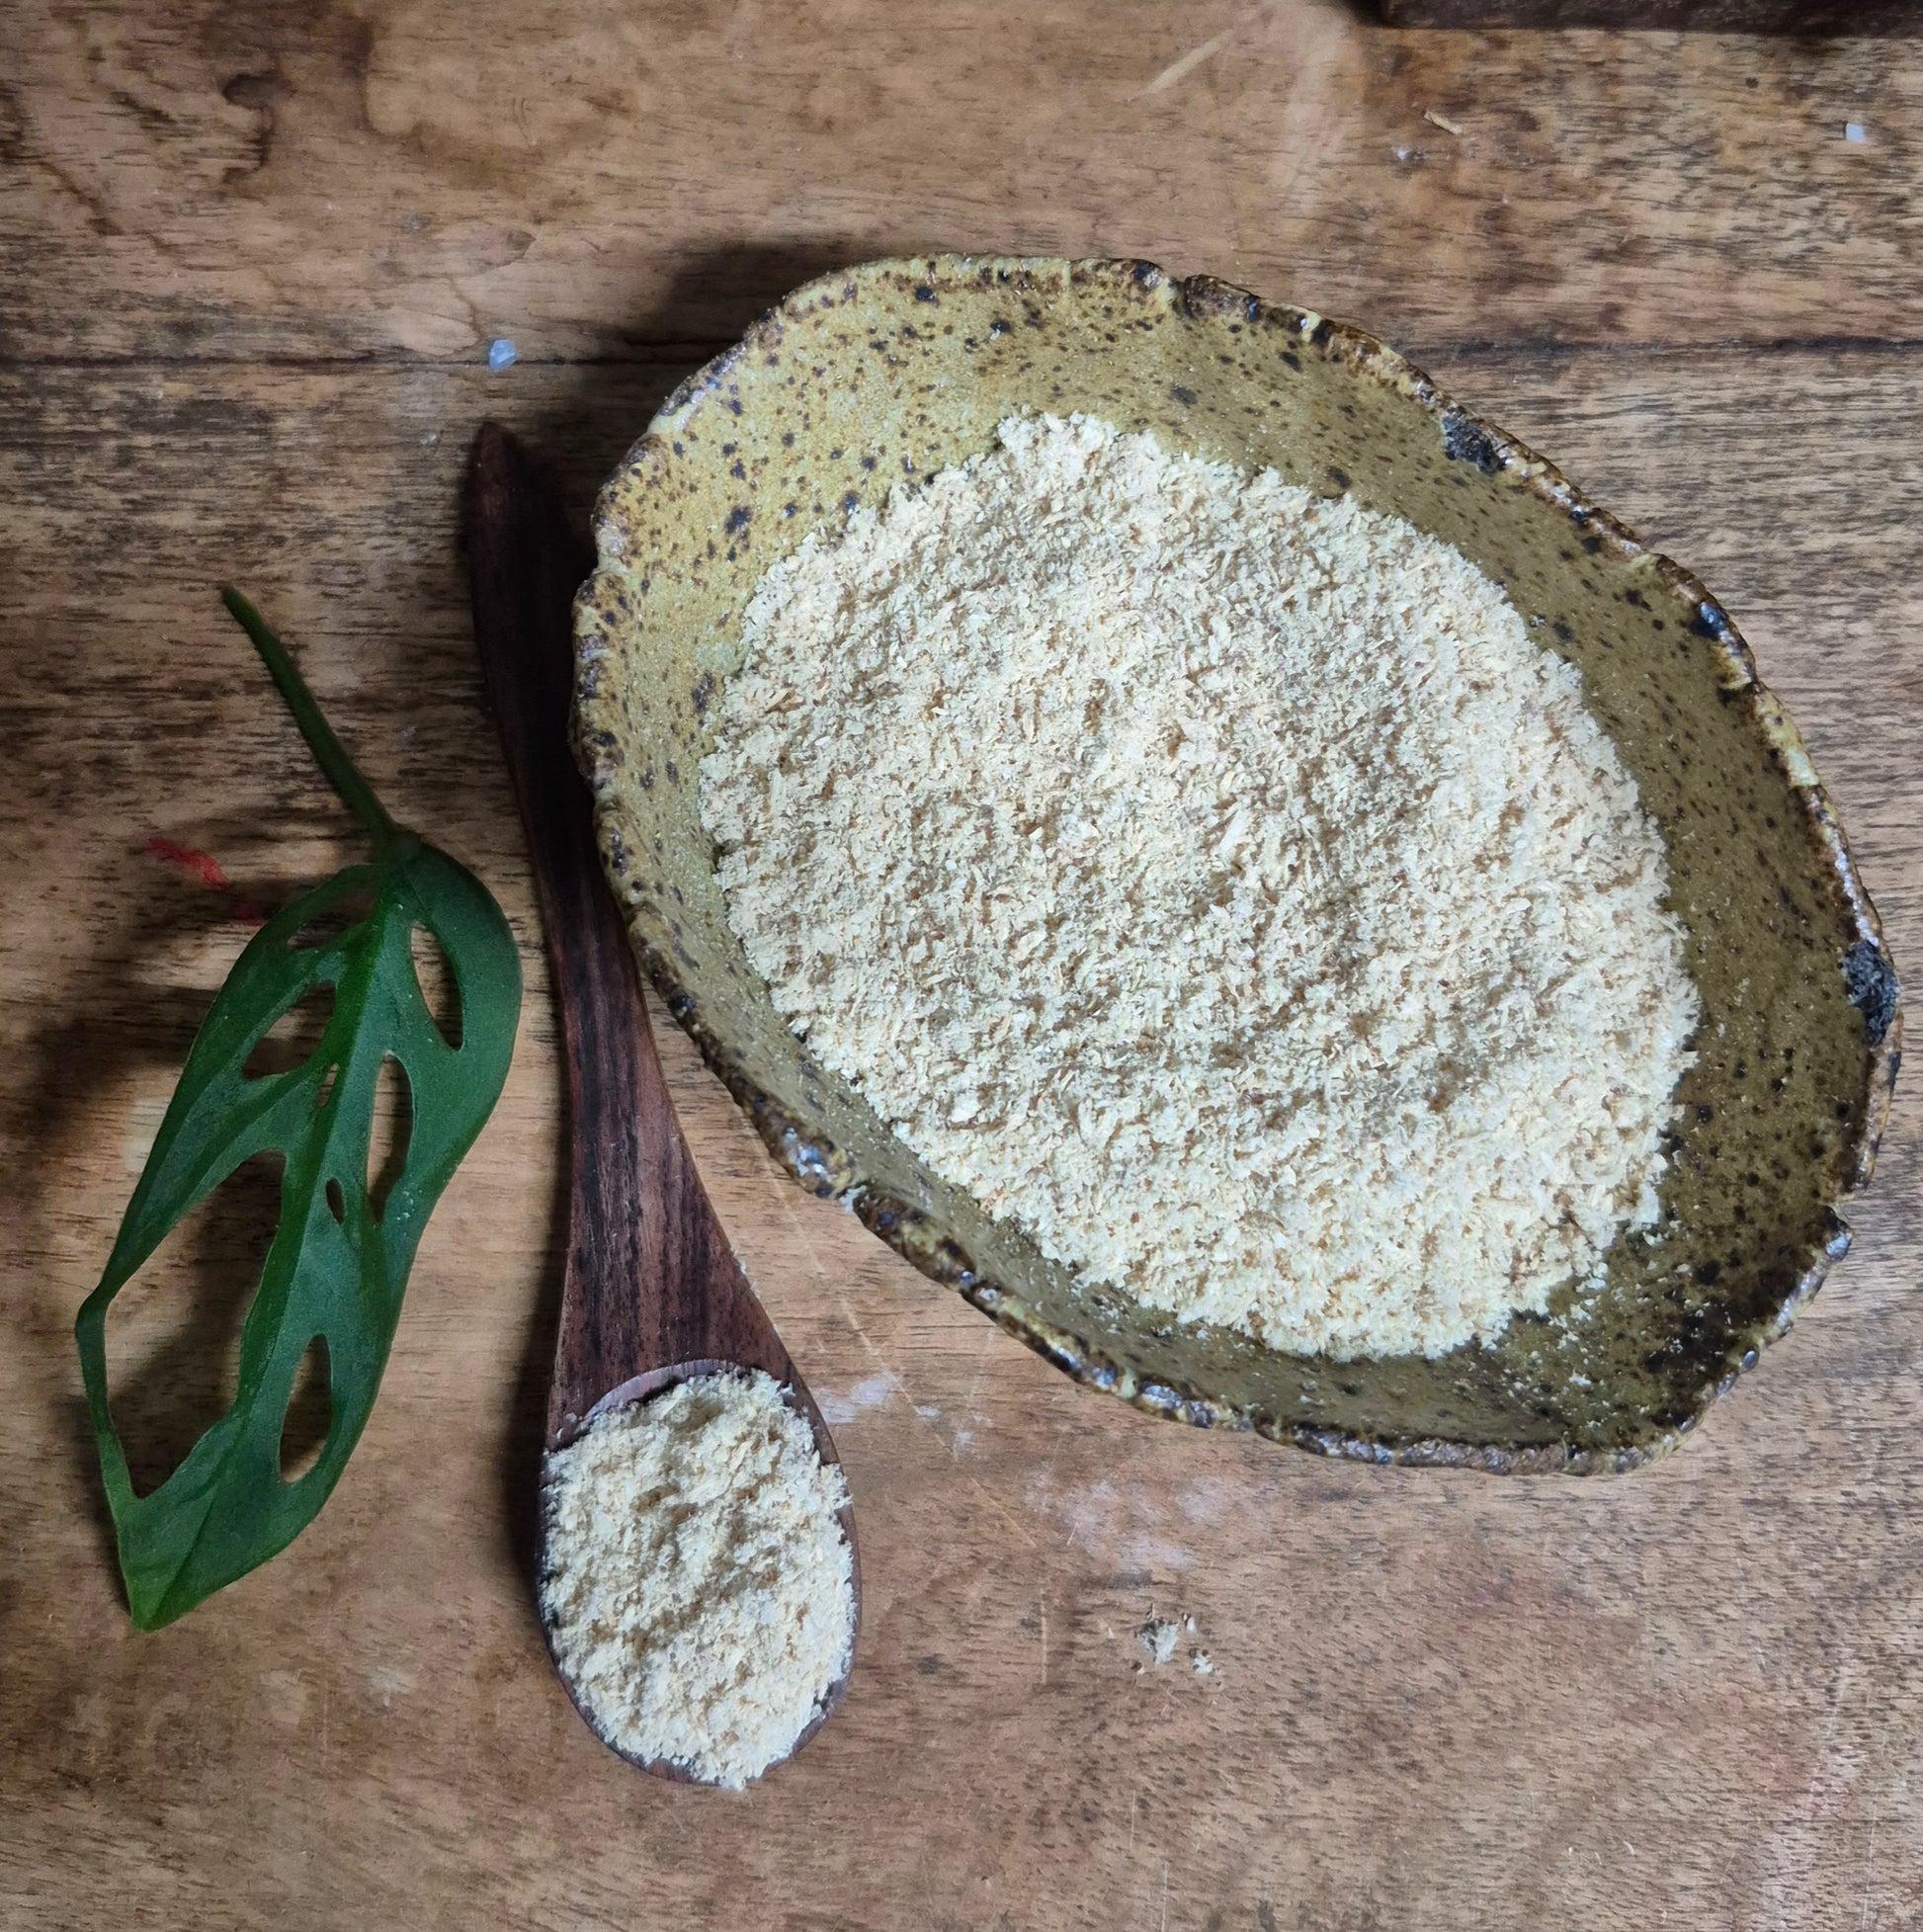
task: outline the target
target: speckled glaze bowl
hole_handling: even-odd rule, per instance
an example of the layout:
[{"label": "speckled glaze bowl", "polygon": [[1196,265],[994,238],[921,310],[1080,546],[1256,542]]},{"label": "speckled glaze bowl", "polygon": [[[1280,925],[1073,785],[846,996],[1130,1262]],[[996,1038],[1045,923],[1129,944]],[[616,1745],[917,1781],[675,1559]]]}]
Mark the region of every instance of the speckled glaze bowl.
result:
[{"label": "speckled glaze bowl", "polygon": [[[784,1166],[811,1193],[838,1198],[876,1233],[1075,1378],[1190,1424],[1246,1427],[1325,1453],[1504,1470],[1628,1468],[1666,1449],[1790,1321],[1849,1240],[1837,1207],[1868,1182],[1898,1057],[1897,984],[1874,913],[1803,745],[1720,607],[1695,579],[1585,501],[1555,469],[1438,391],[1420,372],[1363,332],[1204,278],[1178,282],[1148,263],[938,257],[874,263],[806,285],[672,396],[603,492],[597,518],[599,568],[577,601],[578,752],[595,792],[601,850],[654,985]],[[1581,669],[1590,708],[1613,736],[1663,832],[1706,1020],[1686,1078],[1655,1235],[1619,1240],[1586,1315],[1569,1321],[1573,1285],[1488,1347],[1348,1363],[1272,1353],[1233,1333],[1183,1326],[1113,1292],[1078,1287],[1026,1236],[930,1172],[842,1080],[816,1064],[780,1017],[728,926],[696,795],[713,694],[740,662],[739,619],[759,575],[815,528],[990,446],[998,420],[1018,409],[1086,410],[1179,450],[1279,471],[1290,481],[1400,515],[1471,556]]]}]

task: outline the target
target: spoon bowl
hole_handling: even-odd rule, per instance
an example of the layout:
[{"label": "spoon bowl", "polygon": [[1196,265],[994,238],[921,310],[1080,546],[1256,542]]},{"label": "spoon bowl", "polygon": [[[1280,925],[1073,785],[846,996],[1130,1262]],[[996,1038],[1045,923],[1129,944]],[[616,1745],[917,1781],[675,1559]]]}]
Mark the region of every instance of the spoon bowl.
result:
[{"label": "spoon bowl", "polygon": [[[652,1369],[617,1386],[582,1412],[553,1420],[552,1409],[543,1461],[576,1440],[597,1417],[661,1396],[684,1382],[767,1365],[708,1358]],[[686,1765],[670,1759],[644,1759],[627,1750],[603,1731],[592,1708],[578,1697],[562,1666],[555,1632],[543,1607],[543,1635],[566,1693],[583,1721],[610,1750],[640,1770],[674,1783],[703,1784]],[[791,1368],[782,1387],[783,1397],[808,1424],[823,1466],[840,1466],[831,1434],[803,1382]],[[850,1667],[829,1687],[813,1720],[803,1728],[788,1755],[792,1757],[813,1738],[841,1703],[852,1674],[852,1644]],[[852,1501],[838,1512],[838,1522],[851,1554],[856,1635],[860,1620],[860,1572]],[[547,1514],[543,1502],[536,1546],[537,1576],[546,1574]]]}]

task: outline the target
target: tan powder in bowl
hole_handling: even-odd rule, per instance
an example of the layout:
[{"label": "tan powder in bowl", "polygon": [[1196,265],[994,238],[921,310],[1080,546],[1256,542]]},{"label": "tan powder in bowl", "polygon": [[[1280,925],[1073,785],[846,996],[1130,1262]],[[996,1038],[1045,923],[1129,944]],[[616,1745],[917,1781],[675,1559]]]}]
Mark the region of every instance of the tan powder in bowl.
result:
[{"label": "tan powder in bowl", "polygon": [[1277,1349],[1349,1355],[1448,1351],[1591,1274],[1622,1227],[1654,1215],[1673,1092],[1700,1010],[1666,893],[1664,847],[1569,663],[1540,645],[1504,592],[1457,550],[1398,520],[1077,418],[1005,421],[995,449],[808,541],[765,575],[745,615],[746,662],[725,688],[700,793],[731,922],[778,1007],[823,1064],[847,1077],[918,1154],[1077,1273],[1188,1320],[1228,1324]]}]

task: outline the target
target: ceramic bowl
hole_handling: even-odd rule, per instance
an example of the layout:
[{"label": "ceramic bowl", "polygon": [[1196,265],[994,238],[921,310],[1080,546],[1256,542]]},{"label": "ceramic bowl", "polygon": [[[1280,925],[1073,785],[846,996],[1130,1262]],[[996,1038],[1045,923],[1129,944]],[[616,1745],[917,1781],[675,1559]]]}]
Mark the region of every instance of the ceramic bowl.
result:
[{"label": "ceramic bowl", "polygon": [[[1650,551],[1529,450],[1457,404],[1403,359],[1361,331],[1202,277],[1180,282],[1149,263],[939,257],[877,262],[808,284],[675,392],[604,490],[597,514],[599,568],[577,600],[577,750],[595,793],[602,854],[653,984],[784,1166],[810,1193],[837,1198],[896,1250],[1078,1380],[1189,1424],[1245,1427],[1326,1453],[1503,1470],[1627,1468],[1668,1447],[1790,1321],[1849,1241],[1838,1207],[1868,1182],[1898,1057],[1897,982],[1844,839],[1802,743],[1720,605],[1686,570]],[[741,613],[760,574],[817,527],[990,446],[998,421],[1016,410],[1087,411],[1180,451],[1280,471],[1289,481],[1397,514],[1468,554],[1572,661],[1663,834],[1705,1021],[1685,1079],[1655,1235],[1618,1240],[1584,1318],[1567,1320],[1574,1284],[1498,1338],[1442,1355],[1344,1362],[1269,1352],[1233,1332],[1186,1326],[1105,1288],[1084,1286],[912,1155],[847,1083],[815,1063],[776,1011],[728,926],[696,793],[716,691],[739,663]]]}]

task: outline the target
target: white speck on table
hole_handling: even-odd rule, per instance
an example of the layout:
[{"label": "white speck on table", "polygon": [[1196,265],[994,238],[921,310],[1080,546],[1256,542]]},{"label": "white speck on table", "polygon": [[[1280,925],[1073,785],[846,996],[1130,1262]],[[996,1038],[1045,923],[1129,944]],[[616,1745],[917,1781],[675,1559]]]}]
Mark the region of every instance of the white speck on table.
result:
[{"label": "white speck on table", "polygon": [[1180,1632],[1176,1623],[1157,1618],[1152,1613],[1137,1632],[1137,1642],[1148,1659],[1157,1666],[1166,1663],[1173,1657]]}]

